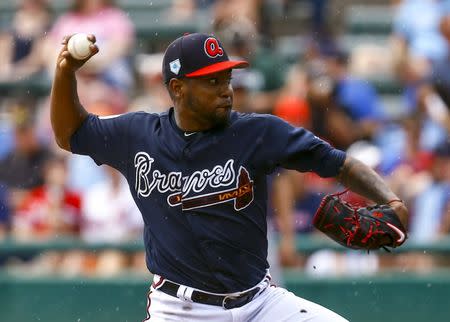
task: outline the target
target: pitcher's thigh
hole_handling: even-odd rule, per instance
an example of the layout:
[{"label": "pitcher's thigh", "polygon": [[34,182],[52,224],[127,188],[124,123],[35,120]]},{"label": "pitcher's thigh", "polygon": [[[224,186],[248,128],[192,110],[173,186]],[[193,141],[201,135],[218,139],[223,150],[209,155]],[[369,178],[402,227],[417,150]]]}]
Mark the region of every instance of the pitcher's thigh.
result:
[{"label": "pitcher's thigh", "polygon": [[284,322],[347,322],[349,321],[330,310],[320,305],[299,297],[283,288],[270,287],[260,296],[264,296],[264,300],[261,304],[259,309],[254,317],[252,317],[250,321],[255,322],[271,322],[275,321]]}]

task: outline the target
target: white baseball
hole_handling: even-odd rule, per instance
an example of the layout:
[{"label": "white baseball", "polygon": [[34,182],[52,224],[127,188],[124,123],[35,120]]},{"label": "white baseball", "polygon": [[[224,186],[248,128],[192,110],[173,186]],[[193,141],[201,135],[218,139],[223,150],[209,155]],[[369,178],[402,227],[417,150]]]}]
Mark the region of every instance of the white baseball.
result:
[{"label": "white baseball", "polygon": [[88,35],[83,33],[78,33],[71,36],[71,37],[68,42],[67,47],[68,45],[68,50],[72,57],[79,60],[82,60],[88,57],[91,53],[91,51],[89,47],[93,43],[88,39]]}]

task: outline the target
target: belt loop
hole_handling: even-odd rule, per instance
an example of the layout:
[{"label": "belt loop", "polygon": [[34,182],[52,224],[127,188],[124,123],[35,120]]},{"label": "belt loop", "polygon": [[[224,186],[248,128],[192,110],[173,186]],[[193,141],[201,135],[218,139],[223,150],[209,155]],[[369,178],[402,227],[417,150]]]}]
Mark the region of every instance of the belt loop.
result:
[{"label": "belt loop", "polygon": [[177,297],[182,300],[192,302],[192,301],[191,297],[194,290],[195,289],[182,285],[180,285],[177,291]]},{"label": "belt loop", "polygon": [[187,288],[185,292],[185,299],[190,302],[193,302],[192,297],[192,295],[194,291],[194,289],[190,287],[187,287]]},{"label": "belt loop", "polygon": [[156,290],[161,287],[164,281],[164,278],[160,276],[155,274],[154,277],[152,285],[152,287]]}]

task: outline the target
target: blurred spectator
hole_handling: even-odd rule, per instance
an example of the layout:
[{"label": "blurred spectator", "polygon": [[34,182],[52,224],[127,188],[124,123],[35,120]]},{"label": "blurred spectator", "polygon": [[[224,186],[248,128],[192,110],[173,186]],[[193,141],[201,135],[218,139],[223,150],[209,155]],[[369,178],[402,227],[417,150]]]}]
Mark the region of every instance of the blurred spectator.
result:
[{"label": "blurred spectator", "polygon": [[[418,101],[424,108],[428,117],[438,125],[450,133],[450,50],[447,55],[441,59],[433,62],[430,75],[429,80],[426,84],[422,85],[418,93]],[[443,17],[440,24],[440,30],[446,41],[447,48],[450,48],[450,14]]]},{"label": "blurred spectator", "polygon": [[263,0],[249,0],[245,1],[235,0],[216,0],[213,6],[213,21],[216,26],[223,26],[233,24],[242,20],[249,21],[250,25],[256,26],[255,32],[257,33],[259,29],[261,16],[261,7],[263,3]]},{"label": "blurred spectator", "polygon": [[162,76],[162,69],[163,53],[158,53],[156,54],[141,54],[136,57],[136,67],[139,77],[141,88],[139,89],[141,94],[134,98],[130,105],[130,110],[135,111],[145,111],[151,113],[157,113],[165,111],[172,103],[165,87]]},{"label": "blurred spectator", "polygon": [[[434,130],[434,137],[432,143],[441,142],[450,131],[450,107],[447,95],[449,95],[450,88],[447,88],[442,94],[438,92],[434,86],[425,85],[420,88],[418,94],[419,98],[419,102],[425,111],[428,121],[434,123],[429,125],[430,130]],[[450,85],[450,84],[443,84],[445,81],[438,80],[441,85]],[[446,100],[442,99],[444,95]]]},{"label": "blurred spectator", "polygon": [[273,114],[285,120],[295,126],[299,126],[307,128],[311,128],[311,113],[306,97],[307,92],[306,85],[306,76],[302,69],[297,65],[293,65],[287,74],[284,86],[280,89],[280,93],[274,104]]},{"label": "blurred spectator", "polygon": [[338,107],[333,95],[333,91],[335,84],[328,73],[325,63],[318,59],[309,62],[306,66],[307,102],[310,108],[311,118],[311,127],[313,132],[318,136],[327,141],[334,146],[344,150],[360,137],[358,127],[354,125],[351,119],[344,110]]},{"label": "blurred spectator", "polygon": [[214,21],[214,27],[218,37],[226,48],[229,56],[240,57],[250,62],[250,68],[247,68],[247,83],[251,88],[251,101],[247,109],[256,112],[271,112],[278,94],[279,90],[283,84],[286,64],[273,54],[271,50],[262,46],[260,36],[255,25],[252,20],[242,15],[234,16],[230,20]]},{"label": "blurred spectator", "polygon": [[[315,35],[316,38],[320,37],[320,35],[326,28],[327,23],[326,22],[328,16],[327,11],[329,0],[307,0],[310,4],[310,9],[311,11],[309,15],[311,18],[311,24],[310,29],[311,33]],[[294,3],[302,1],[303,0],[269,0],[269,2],[282,4],[282,12],[284,15],[288,15],[293,6]]]},{"label": "blurred spectator", "polygon": [[8,108],[10,104],[7,99],[2,99],[4,100],[0,100],[0,104],[1,104],[7,107],[0,110],[0,161],[13,149],[14,143],[14,126],[12,121],[10,115]]},{"label": "blurred spectator", "polygon": [[234,94],[233,99],[233,108],[239,112],[248,113],[252,113],[251,102],[251,96],[253,88],[253,74],[245,69],[235,69],[232,74],[231,85],[232,85]]},{"label": "blurred spectator", "polygon": [[[112,0],[74,0],[70,11],[60,16],[53,26],[50,32],[48,42],[49,49],[53,54],[48,56],[49,70],[52,76],[55,58],[59,48],[54,44],[59,44],[64,36],[82,32],[95,35],[100,52],[87,63],[80,72],[88,79],[94,77],[98,78],[111,87],[121,91],[126,91],[130,89],[133,84],[132,70],[128,60],[135,41],[135,32],[133,24],[125,12],[113,4]],[[92,89],[93,92],[99,89]]]},{"label": "blurred spectator", "polygon": [[309,174],[302,173],[291,171],[286,171],[278,176],[274,182],[275,183],[273,194],[275,200],[274,205],[279,213],[283,208],[283,211],[290,211],[293,215],[293,223],[295,232],[300,233],[309,233],[313,231],[312,222],[312,218],[319,206],[323,195],[315,193],[313,189],[311,189],[311,184],[308,180]]},{"label": "blurred spectator", "polygon": [[67,173],[65,158],[60,156],[56,156],[46,161],[44,169],[44,184],[30,191],[18,206],[13,218],[13,223],[12,232],[14,237],[21,240],[30,240],[56,238],[62,236],[77,236],[79,231],[81,201],[79,195],[67,189],[66,185]]},{"label": "blurred spectator", "polygon": [[99,167],[92,159],[86,156],[76,155],[72,154],[68,156],[67,164],[68,170],[68,181],[67,183],[69,188],[79,193],[81,193],[90,188],[94,185],[101,182],[105,181],[107,177],[106,171],[103,167]]},{"label": "blurred spectator", "polygon": [[439,32],[439,24],[440,18],[444,10],[443,4],[446,1],[424,0],[403,0],[395,10],[394,23],[393,27],[394,31],[393,39],[395,48],[398,54],[397,55],[399,61],[403,60],[406,56],[419,57],[429,60],[441,59],[447,55],[447,47],[443,38]]},{"label": "blurred spectator", "polygon": [[0,185],[0,240],[1,240],[6,236],[9,231],[10,219],[10,214],[8,201],[7,190],[5,186],[1,182]]},{"label": "blurred spectator", "polygon": [[431,76],[431,80],[432,84],[436,91],[445,103],[448,108],[450,105],[450,75],[449,77],[450,69],[450,13],[442,17],[439,27],[440,27],[440,31],[445,40],[445,43],[447,47],[447,54],[442,59],[433,61],[432,65]]},{"label": "blurred spectator", "polygon": [[449,137],[448,140],[436,148],[434,154],[434,158],[431,170],[432,180],[431,184],[419,195],[415,199],[413,203],[410,230],[410,239],[422,242],[427,241],[432,241],[450,233],[450,139]]},{"label": "blurred spectator", "polygon": [[[402,63],[400,76],[404,84],[403,100],[404,112],[398,122],[390,124],[377,133],[375,140],[382,149],[384,158],[381,171],[386,174],[391,174],[392,170],[397,169],[395,174],[400,179],[405,177],[405,164],[410,164],[415,172],[428,171],[426,165],[432,150],[446,139],[447,132],[443,126],[445,122],[448,109],[440,96],[435,90],[433,84],[442,82],[438,79],[432,81],[427,79],[435,78],[429,76],[429,64],[415,57],[410,57]],[[398,166],[402,167],[399,172]]]},{"label": "blurred spectator", "polygon": [[0,160],[0,179],[10,190],[12,199],[11,206],[14,209],[21,197],[23,191],[42,185],[44,181],[43,174],[43,169],[45,162],[51,154],[50,150],[40,142],[36,135],[35,128],[34,117],[29,103],[23,104],[19,102],[17,105],[12,107],[12,115],[14,127],[14,138],[15,144],[13,149],[4,159]]},{"label": "blurred spectator", "polygon": [[[69,174],[68,179],[68,187],[80,193],[83,193],[94,185],[106,181],[108,176],[104,167],[99,167],[90,157],[74,154],[70,154],[68,157],[68,170]],[[114,114],[114,107],[107,102],[97,101],[90,106],[90,112],[101,117],[105,117]]]},{"label": "blurred spectator", "polygon": [[42,47],[44,37],[50,26],[51,20],[51,12],[47,0],[20,0],[17,11],[15,13],[9,30],[0,31],[0,51],[2,54],[0,57],[0,80],[16,80],[38,71],[44,67],[42,64]]},{"label": "blurred spectator", "polygon": [[378,129],[378,127],[383,119],[384,115],[379,97],[374,87],[366,81],[354,77],[349,73],[348,64],[348,54],[343,52],[336,52],[326,58],[327,66],[331,77],[335,83],[334,92],[334,98],[337,106],[345,112],[351,119],[353,127],[357,129],[359,138],[366,138],[370,139]]},{"label": "blurred spectator", "polygon": [[82,222],[81,236],[85,241],[92,242],[121,242],[129,240],[134,240],[140,237],[143,229],[143,222],[142,217],[130,193],[128,186],[123,177],[118,171],[108,166],[105,166],[108,177],[106,181],[95,185],[83,194],[82,216],[83,224]]},{"label": "blurred spectator", "polygon": [[171,6],[165,14],[165,20],[170,22],[172,24],[176,24],[185,23],[191,21],[194,19],[195,12],[196,14],[197,5],[195,0],[173,0]]},{"label": "blurred spectator", "polygon": [[321,201],[321,195],[314,193],[311,187],[311,182],[308,181],[308,174],[285,170],[279,173],[273,180],[271,195],[272,205],[273,203],[275,225],[280,234],[279,249],[279,256],[281,265],[286,266],[299,266],[303,261],[296,252],[296,248],[295,238],[298,233],[312,233],[312,219]]},{"label": "blurred spectator", "polygon": [[406,57],[398,66],[398,70],[397,70],[399,79],[404,87],[403,94],[403,104],[405,108],[405,114],[411,114],[416,112],[418,107],[419,102],[418,91],[424,84],[425,79],[427,78],[430,72],[430,63],[422,59],[415,57]]}]

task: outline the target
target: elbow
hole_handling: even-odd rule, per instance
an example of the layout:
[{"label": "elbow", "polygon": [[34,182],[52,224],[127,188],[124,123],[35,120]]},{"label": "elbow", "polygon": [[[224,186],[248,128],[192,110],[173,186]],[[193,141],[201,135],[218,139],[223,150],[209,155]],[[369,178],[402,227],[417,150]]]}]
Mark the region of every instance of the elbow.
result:
[{"label": "elbow", "polygon": [[67,138],[63,138],[56,136],[55,135],[55,140],[58,147],[69,152],[71,152],[69,140]]},{"label": "elbow", "polygon": [[335,178],[336,180],[345,186],[347,186],[349,177],[354,170],[355,167],[363,165],[364,167],[364,164],[363,164],[356,159],[348,155],[346,155],[345,161],[340,169],[338,174]]}]

